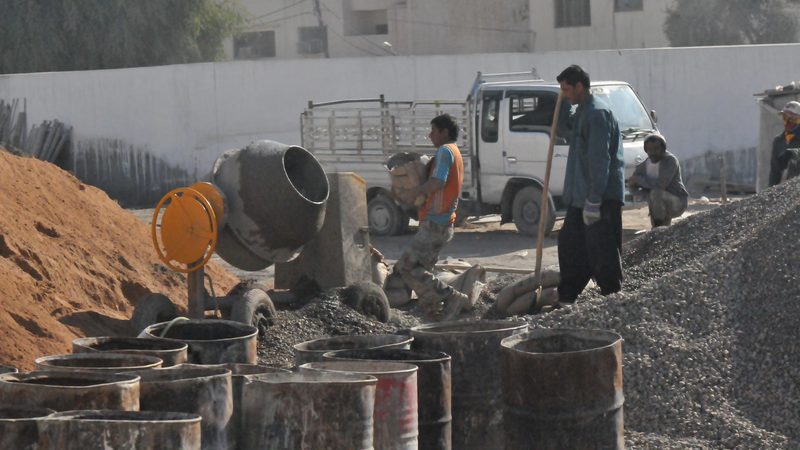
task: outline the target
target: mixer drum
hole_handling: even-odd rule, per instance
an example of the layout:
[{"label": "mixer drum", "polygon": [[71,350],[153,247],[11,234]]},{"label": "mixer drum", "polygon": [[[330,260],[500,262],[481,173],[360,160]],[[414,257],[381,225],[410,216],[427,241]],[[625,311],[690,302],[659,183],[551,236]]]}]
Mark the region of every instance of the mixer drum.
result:
[{"label": "mixer drum", "polygon": [[213,181],[223,192],[226,199],[227,223],[219,232],[216,251],[222,259],[239,269],[253,271],[261,270],[277,262],[286,262],[295,258],[302,250],[302,246],[316,236],[323,224],[329,191],[328,181],[322,166],[311,153],[301,147],[288,145],[272,141],[263,140],[253,142],[243,149],[226,151],[216,160],[213,170]]}]

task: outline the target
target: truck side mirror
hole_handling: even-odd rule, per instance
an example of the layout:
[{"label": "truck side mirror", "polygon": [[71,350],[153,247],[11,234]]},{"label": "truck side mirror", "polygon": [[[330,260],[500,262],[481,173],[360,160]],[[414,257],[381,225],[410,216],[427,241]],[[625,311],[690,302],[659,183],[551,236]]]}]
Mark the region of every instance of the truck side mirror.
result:
[{"label": "truck side mirror", "polygon": [[658,118],[657,114],[655,110],[650,110],[650,116],[652,119],[654,123],[656,123],[658,122]]}]

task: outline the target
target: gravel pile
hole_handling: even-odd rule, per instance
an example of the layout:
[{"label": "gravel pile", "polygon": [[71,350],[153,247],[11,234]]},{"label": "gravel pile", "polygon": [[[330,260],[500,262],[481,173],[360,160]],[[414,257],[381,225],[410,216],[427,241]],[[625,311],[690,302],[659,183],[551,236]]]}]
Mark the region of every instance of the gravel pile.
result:
[{"label": "gravel pile", "polygon": [[623,336],[626,439],[629,448],[800,448],[800,332],[796,323],[800,314],[800,241],[797,228],[800,222],[800,179],[796,179],[760,194],[689,218],[669,228],[654,230],[628,243],[623,254],[627,279],[622,292],[603,299],[595,289],[583,294],[577,304],[546,314],[526,317],[533,327],[570,327],[614,330]]}]

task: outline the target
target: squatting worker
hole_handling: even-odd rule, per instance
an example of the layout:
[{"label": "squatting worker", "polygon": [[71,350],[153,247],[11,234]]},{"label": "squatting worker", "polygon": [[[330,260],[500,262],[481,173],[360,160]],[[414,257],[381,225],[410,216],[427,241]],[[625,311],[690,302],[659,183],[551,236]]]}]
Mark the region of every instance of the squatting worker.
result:
[{"label": "squatting worker", "polygon": [[434,266],[444,245],[452,239],[454,234],[453,227],[456,216],[456,209],[462,186],[464,172],[462,156],[455,142],[458,138],[459,128],[451,116],[444,114],[434,118],[431,122],[430,140],[438,150],[429,167],[428,179],[424,184],[405,193],[409,198],[415,198],[421,195],[427,196],[425,202],[419,210],[419,230],[412,240],[405,248],[394,269],[408,286],[416,292],[420,305],[432,312],[438,312],[444,302],[444,309],[440,320],[449,320],[455,317],[462,309],[470,306],[468,297],[440,280],[433,273]]},{"label": "squatting worker", "polygon": [[565,220],[558,236],[558,255],[561,279],[558,289],[560,302],[570,303],[574,301],[593,277],[604,296],[620,291],[623,278],[621,260],[622,232],[622,218],[621,211],[624,195],[623,146],[618,123],[609,107],[590,93],[590,76],[580,66],[572,65],[564,70],[557,78],[564,98],[577,107],[572,114],[568,108],[562,108],[559,129],[569,140],[569,151],[562,199],[567,209]]},{"label": "squatting worker", "polygon": [[783,172],[788,169],[786,178],[789,179],[800,174],[800,102],[794,101],[790,101],[784,107],[781,112],[784,123],[784,131],[775,138],[773,142],[771,160],[769,179],[769,186],[773,186],[779,184],[783,176]]},{"label": "squatting worker", "polygon": [[648,193],[649,213],[652,227],[669,226],[673,218],[679,217],[687,208],[689,195],[682,181],[679,161],[676,156],[667,150],[666,138],[659,134],[653,134],[644,139],[644,149],[648,156],[647,160],[639,164],[627,184],[632,188],[638,188]]}]

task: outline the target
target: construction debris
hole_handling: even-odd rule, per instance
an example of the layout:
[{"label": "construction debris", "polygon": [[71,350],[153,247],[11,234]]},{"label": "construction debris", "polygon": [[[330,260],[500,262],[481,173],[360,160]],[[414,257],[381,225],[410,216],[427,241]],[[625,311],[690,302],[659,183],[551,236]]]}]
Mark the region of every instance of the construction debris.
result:
[{"label": "construction debris", "polygon": [[50,162],[55,162],[70,140],[72,128],[57,120],[49,121],[44,121],[39,125],[34,125],[28,133],[27,128],[27,107],[24,99],[20,109],[20,99],[15,99],[7,103],[0,99],[0,144],[18,150],[22,153]]}]

